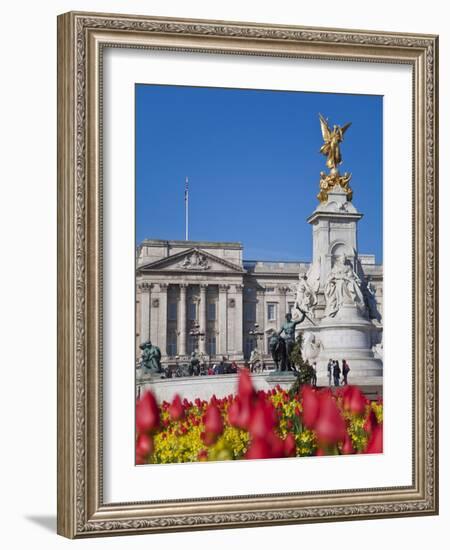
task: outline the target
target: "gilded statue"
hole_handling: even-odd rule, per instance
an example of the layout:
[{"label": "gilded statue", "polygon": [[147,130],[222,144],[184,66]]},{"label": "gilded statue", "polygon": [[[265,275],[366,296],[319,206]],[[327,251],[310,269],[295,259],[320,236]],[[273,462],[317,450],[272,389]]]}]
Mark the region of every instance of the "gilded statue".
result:
[{"label": "gilded statue", "polygon": [[352,201],[352,190],[349,185],[351,174],[346,172],[341,176],[338,170],[338,166],[342,163],[342,157],[340,148],[340,144],[344,138],[344,134],[351,125],[351,121],[343,126],[333,125],[333,130],[331,130],[326,119],[319,113],[321,129],[324,142],[319,152],[327,157],[326,165],[330,169],[330,173],[320,172],[320,191],[317,197],[322,203],[328,200],[328,193],[334,186],[338,185],[346,192],[347,200]]},{"label": "gilded statue", "polygon": [[342,158],[339,144],[343,141],[344,135],[347,129],[351,126],[351,122],[348,123],[341,127],[334,124],[332,132],[326,119],[320,114],[319,114],[321,129],[324,142],[319,152],[327,157],[326,165],[331,171],[335,171],[342,162]]}]

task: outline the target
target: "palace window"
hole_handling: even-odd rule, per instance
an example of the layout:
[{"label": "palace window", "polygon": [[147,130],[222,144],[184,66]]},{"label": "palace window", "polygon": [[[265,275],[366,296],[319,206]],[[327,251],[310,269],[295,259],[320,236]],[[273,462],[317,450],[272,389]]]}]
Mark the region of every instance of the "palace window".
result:
[{"label": "palace window", "polygon": [[251,302],[245,303],[244,301],[244,320],[246,321],[250,321],[254,322],[255,320],[255,316],[256,304]]},{"label": "palace window", "polygon": [[177,354],[177,337],[176,333],[172,332],[169,332],[168,336],[167,347],[167,354],[172,357],[176,356]]},{"label": "palace window", "polygon": [[208,321],[215,321],[216,319],[216,303],[214,302],[210,302],[209,301],[207,310],[208,316]]},{"label": "palace window", "polygon": [[194,302],[189,302],[188,307],[188,318],[190,321],[194,321],[197,320],[197,304]]},{"label": "palace window", "polygon": [[216,355],[216,336],[214,335],[208,335],[207,344],[207,352],[209,356],[213,356]]},{"label": "palace window", "polygon": [[175,302],[170,302],[168,305],[168,320],[171,321],[176,321],[177,319],[177,303]]},{"label": "palace window", "polygon": [[276,319],[276,303],[270,303],[268,304],[267,305],[267,319],[270,321],[275,321]]}]

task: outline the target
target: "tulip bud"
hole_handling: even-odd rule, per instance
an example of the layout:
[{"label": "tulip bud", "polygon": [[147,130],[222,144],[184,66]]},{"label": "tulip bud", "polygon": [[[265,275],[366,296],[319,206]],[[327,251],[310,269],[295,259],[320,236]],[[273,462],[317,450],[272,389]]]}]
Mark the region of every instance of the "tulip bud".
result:
[{"label": "tulip bud", "polygon": [[284,441],[284,453],[286,457],[292,457],[296,456],[296,443],[294,435],[290,432],[286,437]]},{"label": "tulip bud", "polygon": [[355,414],[362,415],[365,411],[367,399],[358,387],[354,386],[346,386],[346,387],[343,393],[343,405],[345,409]]},{"label": "tulip bud", "polygon": [[344,440],[346,435],[346,427],[345,422],[341,414],[333,397],[329,394],[324,394],[320,395],[319,414],[314,426],[314,427],[318,440],[321,444],[330,445]]},{"label": "tulip bud", "polygon": [[155,398],[152,392],[147,391],[137,403],[136,406],[136,427],[138,432],[141,433],[149,432],[155,429],[159,426],[160,418],[158,406]]},{"label": "tulip bud", "polygon": [[374,429],[371,436],[366,448],[364,452],[367,454],[383,453],[383,435],[382,424],[378,424]]},{"label": "tulip bud", "polygon": [[238,389],[238,395],[242,400],[249,399],[254,395],[254,390],[250,374],[248,370],[242,369],[239,374]]},{"label": "tulip bud", "polygon": [[263,438],[275,427],[276,423],[275,411],[273,405],[267,401],[259,400],[255,406],[251,414],[248,430],[254,438]]},{"label": "tulip bud", "polygon": [[182,404],[180,396],[176,394],[169,408],[169,413],[172,419],[172,420],[176,421],[182,419],[184,416],[184,411],[183,404]]},{"label": "tulip bud", "polygon": [[342,449],[342,453],[345,454],[354,454],[355,450],[354,450],[352,442],[350,437],[349,437],[347,433],[346,435]]},{"label": "tulip bud", "polygon": [[[149,455],[153,452],[154,448],[153,441],[149,435],[143,433],[138,436],[136,443],[136,463],[138,464],[145,463],[145,459],[147,459]],[[137,459],[143,459],[141,460]]]},{"label": "tulip bud", "polygon": [[250,446],[245,455],[245,459],[264,459],[271,458],[271,451],[269,445],[266,440],[261,438],[253,439]]},{"label": "tulip bud", "polygon": [[209,405],[206,411],[205,416],[204,425],[205,423],[205,431],[212,434],[219,435],[223,432],[223,420],[220,412],[217,406],[213,405]]},{"label": "tulip bud", "polygon": [[312,429],[314,426],[319,414],[319,399],[316,391],[309,386],[304,386],[302,390],[302,408],[303,406],[302,417],[303,423],[308,429]]}]

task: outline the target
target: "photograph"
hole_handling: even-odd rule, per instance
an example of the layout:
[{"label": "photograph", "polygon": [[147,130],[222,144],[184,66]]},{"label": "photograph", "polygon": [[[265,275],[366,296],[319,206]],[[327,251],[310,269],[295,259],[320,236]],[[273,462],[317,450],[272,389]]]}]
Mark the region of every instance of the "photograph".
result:
[{"label": "photograph", "polygon": [[263,23],[156,15],[67,12],[58,16],[58,427],[58,533],[69,538],[337,522],[438,514],[438,137],[438,38],[436,34],[346,26],[308,25],[295,20]]},{"label": "photograph", "polygon": [[136,356],[136,465],[383,453],[383,96],[377,95],[162,85],[135,83],[135,118]]}]

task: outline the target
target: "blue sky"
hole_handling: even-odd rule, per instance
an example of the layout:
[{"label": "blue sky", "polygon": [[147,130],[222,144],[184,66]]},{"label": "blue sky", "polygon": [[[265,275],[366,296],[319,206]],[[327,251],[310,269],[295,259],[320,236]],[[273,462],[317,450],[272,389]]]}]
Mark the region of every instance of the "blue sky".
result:
[{"label": "blue sky", "polygon": [[189,176],[190,222],[190,240],[239,241],[244,244],[244,259],[286,260],[310,260],[312,255],[312,227],[305,221],[316,207],[320,171],[326,169],[324,156],[319,153],[322,141],[318,116],[319,112],[329,119],[330,124],[352,122],[342,145],[343,163],[339,170],[352,172],[353,203],[364,216],[359,223],[359,253],[375,253],[377,262],[382,262],[382,97],[378,96],[170,86],[138,84],[136,88],[136,238],[137,244],[145,238],[184,239],[184,195],[185,177]]}]

